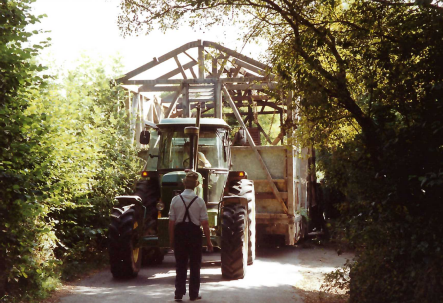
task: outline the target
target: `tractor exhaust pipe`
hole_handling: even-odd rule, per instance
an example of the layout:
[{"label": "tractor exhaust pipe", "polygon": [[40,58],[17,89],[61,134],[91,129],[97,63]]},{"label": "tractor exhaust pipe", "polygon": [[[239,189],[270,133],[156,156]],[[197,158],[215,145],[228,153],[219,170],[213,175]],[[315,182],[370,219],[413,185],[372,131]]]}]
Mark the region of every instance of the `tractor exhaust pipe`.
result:
[{"label": "tractor exhaust pipe", "polygon": [[194,163],[195,167],[194,166],[194,171],[196,171],[198,166],[198,146],[199,138],[200,124],[201,112],[201,108],[200,103],[199,103],[196,108],[197,108],[196,125],[195,125],[198,131],[195,137],[194,159]]},{"label": "tractor exhaust pipe", "polygon": [[197,106],[197,110],[196,125],[194,126],[187,127],[185,128],[184,133],[190,136],[190,153],[189,158],[190,156],[189,166],[188,170],[189,169],[193,171],[197,171],[198,163],[198,152],[199,132],[200,128],[201,108],[199,103]]}]

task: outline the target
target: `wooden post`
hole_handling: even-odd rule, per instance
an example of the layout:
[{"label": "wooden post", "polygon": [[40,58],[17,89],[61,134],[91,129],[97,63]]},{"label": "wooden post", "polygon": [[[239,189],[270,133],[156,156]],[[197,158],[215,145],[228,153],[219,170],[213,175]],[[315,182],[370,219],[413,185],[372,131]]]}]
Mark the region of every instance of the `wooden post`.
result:
[{"label": "wooden post", "polygon": [[293,141],[293,127],[294,115],[295,111],[293,109],[292,101],[293,95],[292,91],[288,91],[287,94],[286,104],[287,108],[287,120],[286,118],[287,123],[286,124],[288,127],[286,135],[287,135],[287,144],[289,145],[293,145],[296,143],[294,142]]},{"label": "wooden post", "polygon": [[173,95],[173,100],[170,106],[165,114],[165,117],[168,118],[170,117],[175,107],[180,96],[180,95],[184,94],[184,92],[183,85],[180,85],[176,91],[174,97]]},{"label": "wooden post", "polygon": [[204,79],[205,77],[204,73],[205,69],[204,64],[204,48],[203,44],[201,40],[198,40],[199,44],[200,43],[198,47],[198,78],[200,79]]},{"label": "wooden post", "polygon": [[184,93],[184,97],[182,98],[183,116],[184,117],[191,117],[190,103],[189,100],[189,84],[184,84],[184,89],[183,87]]},{"label": "wooden post", "polygon": [[[295,159],[294,148],[291,146],[288,147],[290,148],[286,150],[287,154],[287,186],[288,186],[287,190],[288,200],[287,198],[288,206],[288,214],[295,217],[295,211],[297,207],[296,204],[296,192],[294,175],[294,171]],[[295,224],[290,224],[288,228],[289,228],[289,241],[288,245],[294,245],[295,231]]]},{"label": "wooden post", "polygon": [[212,71],[211,73],[214,78],[215,78],[216,74],[217,76],[217,73],[218,69],[217,71],[218,60],[214,58],[212,60]]},{"label": "wooden post", "polygon": [[250,89],[248,92],[248,114],[249,124],[249,128],[252,128],[252,123],[254,119],[253,118],[253,112],[252,105],[253,107],[251,93]]},{"label": "wooden post", "polygon": [[223,111],[223,107],[221,95],[221,90],[222,84],[218,81],[217,80],[214,84],[214,117],[222,119]]},{"label": "wooden post", "polygon": [[240,124],[244,129],[246,134],[246,137],[250,145],[253,150],[255,155],[266,175],[269,184],[277,200],[282,206],[284,213],[288,214],[288,210],[282,198],[280,193],[274,183],[271,174],[267,168],[265,163],[257,149],[257,148],[246,126],[243,122],[239,113],[229,93],[225,86],[223,86],[223,91],[227,100],[233,111],[237,119]]}]

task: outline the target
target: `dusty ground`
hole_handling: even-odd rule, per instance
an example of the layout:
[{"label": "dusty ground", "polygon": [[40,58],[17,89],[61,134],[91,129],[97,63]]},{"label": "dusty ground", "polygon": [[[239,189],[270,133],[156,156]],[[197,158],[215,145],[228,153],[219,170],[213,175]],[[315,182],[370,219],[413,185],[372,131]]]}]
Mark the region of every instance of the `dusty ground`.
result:
[{"label": "dusty ground", "polygon": [[[334,249],[315,246],[307,247],[289,247],[258,249],[256,262],[249,267],[245,279],[230,281],[224,280],[220,273],[220,253],[204,254],[201,275],[201,292],[203,299],[199,302],[271,302],[275,303],[280,302],[312,303],[323,302],[331,303],[344,302],[340,296],[319,297],[319,290],[322,283],[323,274],[332,271],[336,267],[343,265],[347,258],[353,258],[349,252],[338,256]],[[124,302],[128,303],[145,302],[173,302],[174,283],[175,271],[173,254],[167,254],[163,264],[142,269],[137,278],[126,281],[120,281],[113,279],[109,270],[100,271],[73,284],[65,286],[47,302],[79,303],[112,302]],[[189,297],[185,296],[183,301],[189,301]]]}]

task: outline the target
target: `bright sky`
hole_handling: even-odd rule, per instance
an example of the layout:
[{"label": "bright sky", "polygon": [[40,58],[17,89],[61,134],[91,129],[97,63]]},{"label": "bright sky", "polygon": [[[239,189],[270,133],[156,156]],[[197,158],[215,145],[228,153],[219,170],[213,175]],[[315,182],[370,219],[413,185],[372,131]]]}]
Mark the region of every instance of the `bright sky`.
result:
[{"label": "bright sky", "polygon": [[[39,27],[44,30],[52,31],[47,35],[52,38],[52,46],[46,50],[46,57],[65,67],[71,66],[72,62],[79,57],[82,52],[94,58],[104,58],[121,53],[126,72],[151,61],[153,57],[158,57],[186,43],[200,39],[219,43],[231,49],[240,51],[242,45],[237,39],[235,28],[213,28],[208,31],[203,30],[195,33],[191,28],[185,27],[176,31],[169,31],[165,34],[157,31],[147,36],[131,37],[123,38],[118,30],[117,21],[119,0],[37,0],[33,5],[35,15],[45,14],[49,17],[43,19]],[[242,53],[258,60],[259,53],[256,45],[248,45]]]}]

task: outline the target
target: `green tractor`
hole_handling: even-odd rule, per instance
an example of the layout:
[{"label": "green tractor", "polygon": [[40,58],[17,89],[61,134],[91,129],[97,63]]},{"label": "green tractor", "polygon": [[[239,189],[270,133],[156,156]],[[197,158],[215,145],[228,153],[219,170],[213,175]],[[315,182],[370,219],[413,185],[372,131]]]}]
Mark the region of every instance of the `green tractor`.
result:
[{"label": "green tractor", "polygon": [[[158,125],[150,124],[151,131],[142,131],[139,143],[150,145],[147,164],[142,173],[142,179],[137,182],[135,193],[131,196],[117,196],[118,205],[112,209],[109,231],[109,249],[111,272],[115,278],[128,278],[137,276],[142,263],[147,264],[160,263],[169,247],[168,224],[168,214],[172,198],[184,190],[182,180],[188,170],[199,172],[200,186],[195,189],[197,195],[204,199],[208,210],[211,239],[214,246],[221,248],[221,267],[223,277],[227,279],[242,279],[245,275],[247,265],[252,264],[255,258],[256,231],[254,182],[248,179],[246,171],[231,171],[231,160],[230,126],[223,120],[214,118],[200,119],[200,109],[196,118],[173,118],[163,119]],[[206,244],[206,239],[202,238],[202,243]]]}]

